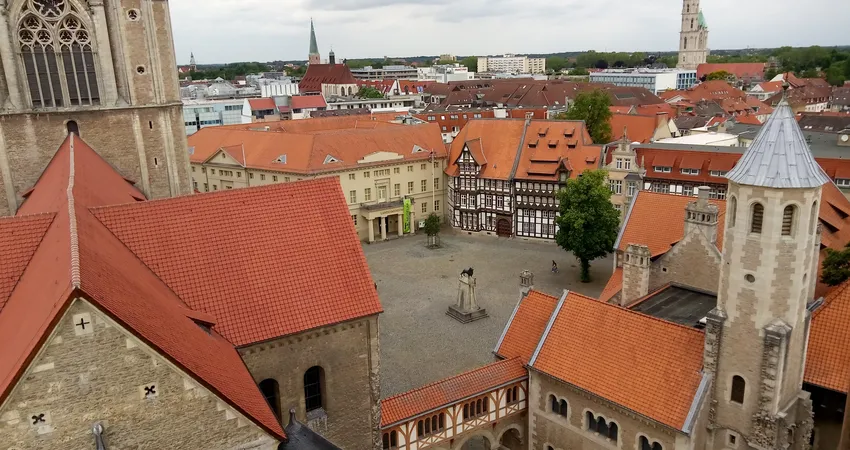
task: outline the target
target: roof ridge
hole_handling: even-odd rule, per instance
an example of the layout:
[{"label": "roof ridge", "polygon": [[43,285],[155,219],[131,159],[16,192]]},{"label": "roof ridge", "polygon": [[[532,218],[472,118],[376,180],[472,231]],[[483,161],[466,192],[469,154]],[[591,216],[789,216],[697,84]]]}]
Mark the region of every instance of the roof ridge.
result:
[{"label": "roof ridge", "polygon": [[605,307],[614,308],[630,314],[650,319],[663,324],[668,325],[697,334],[701,335],[705,332],[690,327],[661,319],[636,311],[631,310],[627,308],[618,305],[612,304],[588,297],[571,291],[570,294],[575,294],[585,300],[587,300]]},{"label": "roof ridge", "polygon": [[244,188],[223,190],[208,192],[183,194],[175,197],[160,198],[151,200],[130,202],[118,204],[89,207],[89,211],[93,213],[98,211],[130,207],[134,205],[147,205],[179,200],[186,200],[192,198],[208,197],[230,195],[237,195],[237,193],[243,193],[264,190],[287,189],[296,184],[318,184],[329,183],[339,178],[331,177],[319,177],[310,179],[300,180],[292,182],[276,183],[264,185],[252,186]]},{"label": "roof ridge", "polygon": [[824,300],[824,304],[819,308],[812,314],[813,318],[818,315],[822,312],[826,310],[830,305],[834,304],[838,297],[847,290],[850,285],[850,280],[844,282],[827,294]]},{"label": "roof ridge", "polygon": [[75,142],[75,133],[70,133],[69,152],[70,161],[69,165],[68,184],[66,192],[69,220],[71,271],[71,283],[73,287],[79,289],[81,285],[79,243],[75,202],[74,194],[75,172],[75,152],[74,148]]},{"label": "roof ridge", "polygon": [[470,374],[483,369],[499,365],[505,365],[516,360],[521,360],[519,356],[516,357],[504,359],[492,362],[488,364],[471,369],[462,373],[443,378],[438,380],[421,386],[380,400],[382,403],[394,399],[415,393],[430,387]]}]

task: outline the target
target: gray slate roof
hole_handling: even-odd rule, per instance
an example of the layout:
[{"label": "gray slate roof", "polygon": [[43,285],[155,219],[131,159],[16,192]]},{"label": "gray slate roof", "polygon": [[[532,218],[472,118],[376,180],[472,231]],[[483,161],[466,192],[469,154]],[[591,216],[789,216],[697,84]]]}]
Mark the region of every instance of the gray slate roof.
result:
[{"label": "gray slate roof", "polygon": [[278,450],[342,450],[306,426],[300,423],[295,417],[295,410],[291,408],[289,423],[284,430],[288,439],[278,446]]},{"label": "gray slate roof", "polygon": [[783,98],[737,164],[726,176],[730,181],[740,184],[773,188],[813,188],[821,186],[830,181],[814,158],[804,136],[786,99]]}]

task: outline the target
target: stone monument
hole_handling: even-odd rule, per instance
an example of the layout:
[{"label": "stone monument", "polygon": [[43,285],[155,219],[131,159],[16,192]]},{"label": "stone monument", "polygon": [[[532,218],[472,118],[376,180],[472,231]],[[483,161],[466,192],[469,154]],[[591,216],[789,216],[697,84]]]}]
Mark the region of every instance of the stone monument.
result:
[{"label": "stone monument", "polygon": [[461,272],[459,276],[459,283],[458,294],[456,304],[449,306],[447,314],[462,323],[467,323],[482,319],[488,316],[485,309],[478,306],[475,294],[476,279],[473,275],[473,269],[470,268]]}]

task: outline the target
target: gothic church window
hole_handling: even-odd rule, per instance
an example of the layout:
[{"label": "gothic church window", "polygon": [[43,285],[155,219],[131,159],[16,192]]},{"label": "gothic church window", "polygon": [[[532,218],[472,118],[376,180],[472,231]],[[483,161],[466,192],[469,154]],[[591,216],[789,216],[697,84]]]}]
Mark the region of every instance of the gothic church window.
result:
[{"label": "gothic church window", "polygon": [[686,38],[685,36],[684,41],[683,49],[687,50],[687,36]]},{"label": "gothic church window", "polygon": [[736,197],[732,196],[730,200],[730,227],[735,227],[737,208],[737,201]]},{"label": "gothic church window", "polygon": [[651,443],[646,436],[641,436],[639,440],[639,450],[664,450],[661,444],[657,442]]},{"label": "gothic church window", "polygon": [[793,229],[793,223],[796,209],[794,205],[789,205],[784,208],[781,232],[782,236],[791,236]]},{"label": "gothic church window", "polygon": [[323,392],[324,376],[323,369],[318,366],[314,366],[306,371],[304,377],[304,390],[306,411],[312,411],[323,407]]},{"label": "gothic church window", "polygon": [[817,202],[813,202],[810,220],[810,234],[814,234],[816,229],[816,225],[818,216],[818,206]]},{"label": "gothic church window", "polygon": [[762,231],[764,208],[761,204],[755,203],[752,208],[751,228],[750,232],[760,234]]},{"label": "gothic church window", "polygon": [[98,79],[95,66],[93,44],[85,23],[67,0],[29,0],[24,7],[17,33],[21,62],[32,104],[35,108],[83,105],[94,105],[99,103]]},{"label": "gothic church window", "polygon": [[261,392],[277,418],[280,419],[279,386],[277,381],[273,379],[265,379],[258,384]]},{"label": "gothic church window", "polygon": [[743,403],[745,394],[746,384],[744,380],[741,376],[735,375],[732,379],[732,386],[730,400],[733,402],[741,404]]}]

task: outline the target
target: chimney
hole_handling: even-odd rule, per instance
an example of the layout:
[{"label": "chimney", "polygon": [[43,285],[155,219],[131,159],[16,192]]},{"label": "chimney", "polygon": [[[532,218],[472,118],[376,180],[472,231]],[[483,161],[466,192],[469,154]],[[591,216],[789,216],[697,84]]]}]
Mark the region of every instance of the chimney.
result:
[{"label": "chimney", "polygon": [[633,244],[629,244],[624,254],[623,267],[623,278],[620,302],[621,306],[627,307],[635,301],[647,295],[649,291],[650,272],[651,254],[647,246]]},{"label": "chimney", "polygon": [[711,188],[707,186],[702,186],[697,188],[698,192],[698,198],[695,202],[691,202],[686,206],[686,210],[684,232],[685,236],[696,230],[702,232],[711,243],[716,243],[719,211],[718,207],[708,201]]},{"label": "chimney", "polygon": [[528,270],[523,270],[520,275],[520,294],[521,298],[525,298],[534,287],[533,284],[533,273]]}]

